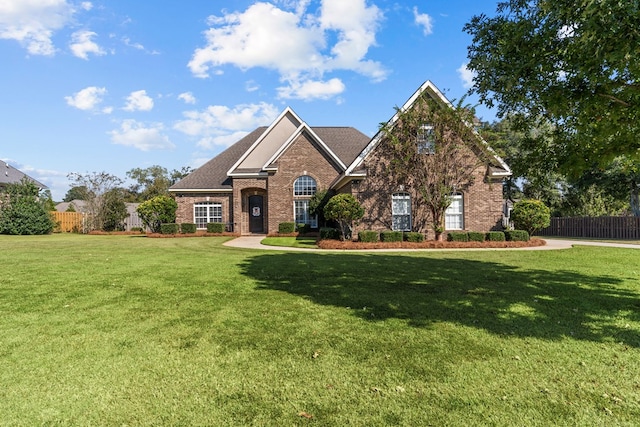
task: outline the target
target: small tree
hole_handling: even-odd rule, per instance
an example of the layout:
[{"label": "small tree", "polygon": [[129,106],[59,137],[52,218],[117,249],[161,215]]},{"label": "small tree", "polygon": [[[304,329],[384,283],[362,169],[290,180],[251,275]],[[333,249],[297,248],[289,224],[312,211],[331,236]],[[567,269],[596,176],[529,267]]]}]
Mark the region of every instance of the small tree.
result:
[{"label": "small tree", "polygon": [[55,226],[55,222],[47,208],[46,200],[41,197],[40,191],[34,183],[24,178],[20,183],[9,184],[6,189],[6,194],[0,194],[0,233],[4,234],[19,235],[29,235],[48,234],[52,232]]},{"label": "small tree", "polygon": [[544,203],[538,200],[521,200],[514,205],[511,216],[515,228],[521,230],[526,230],[529,234],[531,236],[537,231],[550,225],[550,210]]},{"label": "small tree", "polygon": [[103,219],[104,205],[106,200],[105,195],[117,187],[122,183],[121,179],[106,172],[94,172],[83,175],[78,173],[69,173],[68,178],[75,184],[74,197],[85,201],[86,205],[86,211],[89,215],[89,230],[99,230],[103,229]]},{"label": "small tree", "polygon": [[327,203],[333,195],[331,191],[325,190],[319,190],[313,195],[309,201],[309,215],[317,215],[320,226],[324,226],[326,222],[324,214],[324,209]]},{"label": "small tree", "polygon": [[157,196],[140,204],[136,210],[144,224],[154,233],[159,233],[161,230],[161,223],[171,223],[175,222],[176,217],[177,203],[172,197],[162,195],[164,196]]},{"label": "small tree", "polygon": [[100,215],[102,219],[102,231],[123,231],[125,228],[124,220],[129,216],[124,200],[123,189],[117,188],[107,192],[104,196],[104,201]]},{"label": "small tree", "polygon": [[342,239],[345,240],[351,238],[353,221],[355,221],[363,217],[364,213],[364,210],[354,196],[350,194],[338,194],[330,199],[324,207],[324,216],[328,219],[334,220],[338,222],[340,226]]}]

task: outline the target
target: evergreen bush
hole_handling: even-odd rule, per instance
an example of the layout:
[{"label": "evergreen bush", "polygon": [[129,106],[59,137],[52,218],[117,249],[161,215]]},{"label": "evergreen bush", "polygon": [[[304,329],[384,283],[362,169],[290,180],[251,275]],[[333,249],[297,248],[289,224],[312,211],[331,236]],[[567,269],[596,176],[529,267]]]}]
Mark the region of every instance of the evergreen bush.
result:
[{"label": "evergreen bush", "polygon": [[378,232],[370,230],[366,230],[364,231],[360,231],[358,234],[358,240],[361,242],[373,243],[378,242],[379,238],[379,236]]},{"label": "evergreen bush", "polygon": [[207,232],[210,233],[223,233],[225,230],[225,226],[223,223],[219,222],[210,222],[208,223],[207,224]]},{"label": "evergreen bush", "polygon": [[384,231],[380,233],[380,240],[384,242],[401,242],[403,239],[403,232],[399,231],[393,231],[387,230],[389,231]]},{"label": "evergreen bush", "polygon": [[179,230],[179,224],[175,223],[162,223],[160,227],[160,230],[161,234],[177,234]]},{"label": "evergreen bush", "polygon": [[484,242],[485,240],[486,233],[469,231],[467,234],[468,236],[468,240],[471,242]]},{"label": "evergreen bush", "polygon": [[278,229],[278,233],[281,234],[291,234],[295,232],[295,230],[296,226],[294,222],[281,222],[283,223],[279,223]]},{"label": "evergreen bush", "polygon": [[529,241],[530,237],[528,232],[524,230],[508,230],[504,232],[507,241]]},{"label": "evergreen bush", "polygon": [[447,237],[447,241],[454,242],[467,242],[469,241],[469,237],[467,232],[449,232]]},{"label": "evergreen bush", "polygon": [[424,241],[424,236],[422,233],[416,232],[405,232],[404,235],[404,240],[408,242],[419,243]]},{"label": "evergreen bush", "polygon": [[339,240],[341,235],[341,233],[339,229],[328,227],[322,227],[319,231],[320,236],[320,240]]},{"label": "evergreen bush", "polygon": [[506,240],[505,233],[501,231],[491,231],[486,234],[486,240],[489,241],[504,241]]},{"label": "evergreen bush", "polygon": [[186,234],[191,234],[196,233],[196,224],[194,223],[183,223],[181,224],[180,225],[180,229],[181,233]]}]

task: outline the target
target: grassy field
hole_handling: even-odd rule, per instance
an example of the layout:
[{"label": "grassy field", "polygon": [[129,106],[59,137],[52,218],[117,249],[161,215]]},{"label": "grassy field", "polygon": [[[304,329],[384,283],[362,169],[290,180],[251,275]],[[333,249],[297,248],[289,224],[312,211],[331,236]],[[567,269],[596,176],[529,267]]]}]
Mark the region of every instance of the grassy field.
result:
[{"label": "grassy field", "polygon": [[63,426],[230,425],[245,426],[320,425],[324,426],[509,425],[637,425],[640,415],[640,250],[585,247],[559,251],[422,252],[418,253],[293,253],[223,248],[224,238],[153,239],[134,236],[53,235],[20,237],[0,236],[2,275],[0,282],[0,426],[58,425]]}]

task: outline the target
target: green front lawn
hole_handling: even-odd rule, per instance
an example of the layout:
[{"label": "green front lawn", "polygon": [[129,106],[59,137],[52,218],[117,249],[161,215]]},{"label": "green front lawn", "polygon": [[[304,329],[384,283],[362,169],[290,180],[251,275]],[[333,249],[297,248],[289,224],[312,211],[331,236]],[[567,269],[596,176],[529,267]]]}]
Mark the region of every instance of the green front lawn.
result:
[{"label": "green front lawn", "polygon": [[154,239],[136,236],[51,235],[22,237],[0,236],[2,273],[0,288],[0,425],[136,426],[141,425],[350,425],[354,426],[423,425],[636,425],[640,412],[640,250],[587,247],[556,251],[330,253],[245,250],[221,246],[225,238]]}]

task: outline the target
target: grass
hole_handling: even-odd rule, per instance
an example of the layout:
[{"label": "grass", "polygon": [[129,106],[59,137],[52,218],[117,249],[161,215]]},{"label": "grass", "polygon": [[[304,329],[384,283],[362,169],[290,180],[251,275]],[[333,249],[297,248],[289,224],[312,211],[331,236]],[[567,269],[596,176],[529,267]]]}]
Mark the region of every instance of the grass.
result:
[{"label": "grass", "polygon": [[284,247],[307,248],[317,248],[317,237],[296,237],[292,236],[284,237],[274,236],[264,238],[261,242],[262,244],[270,246]]},{"label": "grass", "polygon": [[351,425],[355,426],[424,425],[635,425],[640,417],[640,252],[628,249],[582,247],[559,251],[422,252],[418,253],[293,253],[236,249],[221,246],[225,238],[148,239],[143,237],[57,235],[20,237],[0,236],[2,275],[0,282],[0,421],[3,426],[42,425]]}]

